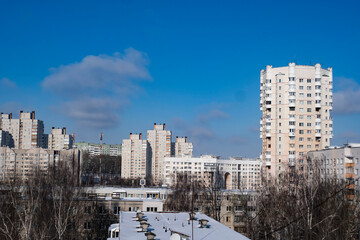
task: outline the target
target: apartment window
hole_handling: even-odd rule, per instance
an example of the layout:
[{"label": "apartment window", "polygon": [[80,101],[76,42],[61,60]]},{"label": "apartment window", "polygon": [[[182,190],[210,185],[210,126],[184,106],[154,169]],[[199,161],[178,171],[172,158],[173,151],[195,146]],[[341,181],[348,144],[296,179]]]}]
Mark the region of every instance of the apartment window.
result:
[{"label": "apartment window", "polygon": [[303,145],[299,145],[299,148],[302,149],[303,149]]},{"label": "apartment window", "polygon": [[311,123],[307,123],[307,126],[310,127],[311,127]]},{"label": "apartment window", "polygon": [[226,211],[230,212],[231,210],[231,206],[226,206]]},{"label": "apartment window", "polygon": [[307,141],[312,141],[312,139],[311,138],[307,138]]},{"label": "apartment window", "polygon": [[307,145],[307,149],[311,149],[311,145]]},{"label": "apartment window", "polygon": [[279,105],[280,104],[283,102],[279,101]]},{"label": "apartment window", "polygon": [[300,105],[303,105],[304,103],[304,101],[300,101]]},{"label": "apartment window", "polygon": [[304,93],[300,93],[299,95],[302,99],[304,97]]},{"label": "apartment window", "polygon": [[290,148],[294,148],[295,146],[295,144],[290,144]]},{"label": "apartment window", "polygon": [[303,141],[303,137],[301,137],[300,136],[299,141]]},{"label": "apartment window", "polygon": [[304,134],[304,130],[299,130],[299,134]]},{"label": "apartment window", "polygon": [[299,82],[302,83],[303,81],[303,79],[299,79]]},{"label": "apartment window", "polygon": [[299,123],[299,126],[304,126],[304,123]]},{"label": "apartment window", "polygon": [[279,112],[281,112],[281,108],[279,108]]},{"label": "apartment window", "polygon": [[307,101],[307,105],[311,105],[311,101]]},{"label": "apartment window", "polygon": [[307,119],[311,120],[309,119],[311,119],[311,115],[307,115]]},{"label": "apartment window", "polygon": [[304,119],[304,117],[305,116],[301,115],[300,114],[299,119]]},{"label": "apartment window", "polygon": [[305,88],[303,86],[299,86],[299,90],[303,90]]},{"label": "apartment window", "polygon": [[307,83],[311,83],[311,79],[307,79]]},{"label": "apartment window", "polygon": [[281,141],[281,137],[279,137],[279,141]]},{"label": "apartment window", "polygon": [[307,86],[307,90],[311,90],[311,86]]},{"label": "apartment window", "polygon": [[299,110],[300,112],[304,112],[304,108],[300,108]]},{"label": "apartment window", "polygon": [[279,90],[281,90],[281,86],[279,86]]},{"label": "apartment window", "polygon": [[307,112],[311,112],[311,108],[307,108]]},{"label": "apartment window", "polygon": [[230,222],[231,221],[231,217],[229,216],[226,217],[226,222]]},{"label": "apartment window", "polygon": [[279,83],[281,83],[281,79],[279,79]]},{"label": "apartment window", "polygon": [[307,134],[311,134],[311,130],[307,130]]},{"label": "apartment window", "polygon": [[311,97],[311,94],[309,93],[308,92],[307,97]]}]

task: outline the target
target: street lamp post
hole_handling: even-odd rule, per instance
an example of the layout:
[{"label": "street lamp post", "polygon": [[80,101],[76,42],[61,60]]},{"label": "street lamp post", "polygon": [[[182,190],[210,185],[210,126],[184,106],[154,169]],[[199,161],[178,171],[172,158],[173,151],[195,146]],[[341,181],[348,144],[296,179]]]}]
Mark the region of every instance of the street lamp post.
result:
[{"label": "street lamp post", "polygon": [[192,211],[189,213],[190,219],[192,222],[192,240],[194,240],[194,234],[193,230],[194,230],[193,226],[193,222],[195,218],[195,213]]}]

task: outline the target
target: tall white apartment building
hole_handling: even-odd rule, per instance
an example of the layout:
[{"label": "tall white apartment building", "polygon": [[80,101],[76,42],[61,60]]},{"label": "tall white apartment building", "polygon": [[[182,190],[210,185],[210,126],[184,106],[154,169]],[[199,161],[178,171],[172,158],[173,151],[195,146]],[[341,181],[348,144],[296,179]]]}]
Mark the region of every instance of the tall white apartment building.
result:
[{"label": "tall white apartment building", "polygon": [[333,135],[333,122],[330,114],[332,109],[332,100],[333,96],[332,92],[333,80],[332,68],[323,69],[319,63],[314,66],[297,65],[291,62],[289,66],[274,68],[268,65],[265,70],[261,70],[260,77],[260,109],[262,112],[262,117],[260,120],[260,138],[262,138],[262,151],[263,171],[264,177],[277,177],[282,171],[288,167],[294,167],[299,156],[301,156],[310,151],[322,149],[330,145],[330,140]]},{"label": "tall white apartment building", "polygon": [[47,144],[48,149],[54,150],[71,149],[73,144],[73,139],[71,135],[67,134],[66,133],[66,128],[58,129],[52,127],[51,132],[51,134],[46,135],[45,139],[48,141],[44,144]]},{"label": "tall white apartment building", "polygon": [[180,137],[176,136],[176,141],[174,144],[174,156],[176,157],[180,157],[187,156],[191,157],[193,153],[193,144],[189,142],[188,143],[187,137]]},{"label": "tall white apartment building", "polygon": [[158,124],[154,123],[154,130],[147,130],[147,139],[150,145],[151,151],[151,168],[152,174],[151,172],[152,179],[156,184],[160,183],[163,179],[164,173],[164,157],[171,157],[171,138],[172,134],[170,130],[165,130],[165,124]]},{"label": "tall white apartment building", "polygon": [[121,177],[124,178],[145,178],[149,176],[151,172],[151,162],[150,149],[149,144],[147,140],[142,140],[142,134],[134,134],[130,133],[129,139],[124,139],[122,145],[122,154]]},{"label": "tall white apartment building", "polygon": [[219,184],[228,189],[255,190],[260,186],[261,180],[261,161],[257,159],[239,158],[221,159],[217,157],[209,155],[205,155],[200,157],[165,157],[165,171],[164,175],[165,183],[171,186],[176,184],[178,174],[185,174],[196,180],[203,182],[205,186],[210,186],[215,183]]},{"label": "tall white apartment building", "polygon": [[26,112],[20,111],[20,119],[13,119],[11,114],[1,114],[1,118],[0,127],[1,129],[10,133],[13,139],[14,143],[14,147],[18,149],[29,149],[43,146],[43,141],[44,125],[42,120],[35,119],[35,111],[30,112]]}]

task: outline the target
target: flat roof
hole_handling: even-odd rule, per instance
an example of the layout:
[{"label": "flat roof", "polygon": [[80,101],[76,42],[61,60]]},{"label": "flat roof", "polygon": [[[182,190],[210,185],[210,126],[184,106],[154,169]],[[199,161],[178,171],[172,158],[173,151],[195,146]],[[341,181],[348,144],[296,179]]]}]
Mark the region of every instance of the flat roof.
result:
[{"label": "flat roof", "polygon": [[[147,219],[147,223],[150,224],[148,228],[152,232],[156,234],[155,239],[165,240],[170,239],[171,231],[189,236],[192,236],[192,223],[189,224],[189,214],[185,212],[181,213],[157,212],[144,212],[143,218]],[[248,240],[250,239],[211,218],[204,214],[200,213],[196,213],[195,219],[193,223],[194,227],[193,227],[195,239],[199,239],[216,240],[220,239],[237,240]],[[146,239],[144,232],[138,232],[141,230],[139,221],[137,221],[136,212],[121,212],[120,216],[120,239],[134,240],[141,239]],[[209,221],[206,228],[200,228],[199,219],[205,219]],[[108,230],[118,228],[119,224],[112,224]],[[108,240],[118,240],[119,238],[108,238]],[[167,230],[165,232],[164,226]]]}]

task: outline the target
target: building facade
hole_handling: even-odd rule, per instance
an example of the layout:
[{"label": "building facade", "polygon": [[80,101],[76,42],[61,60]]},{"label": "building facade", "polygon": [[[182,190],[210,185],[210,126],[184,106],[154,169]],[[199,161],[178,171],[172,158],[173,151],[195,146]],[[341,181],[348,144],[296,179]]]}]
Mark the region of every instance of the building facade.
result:
[{"label": "building facade", "polygon": [[174,154],[172,154],[176,157],[192,156],[193,152],[193,144],[189,142],[188,143],[187,137],[180,137],[176,136],[176,140],[174,144]]},{"label": "building facade", "polygon": [[148,141],[142,139],[142,134],[134,134],[130,133],[129,139],[124,139],[122,146],[122,154],[121,177],[124,178],[145,178],[150,176],[151,170],[151,162],[150,149]]},{"label": "building facade", "polygon": [[4,179],[8,178],[17,177],[24,179],[33,175],[36,170],[38,170],[41,172],[46,173],[50,167],[54,165],[56,162],[63,161],[67,163],[69,167],[73,168],[73,173],[76,175],[78,180],[80,180],[81,173],[81,169],[82,155],[80,151],[75,149],[57,151],[40,148],[24,149],[17,149],[6,147],[0,147],[0,178]]},{"label": "building facade", "polygon": [[223,187],[227,189],[255,190],[260,186],[261,180],[261,161],[257,159],[238,158],[222,159],[208,155],[207,155],[196,158],[192,157],[166,157],[164,162],[165,166],[165,171],[164,175],[165,183],[171,186],[176,185],[178,174],[185,174],[199,181],[203,182],[205,186],[209,186],[215,182],[217,182]]},{"label": "building facade", "polygon": [[263,162],[263,173],[266,178],[279,176],[286,168],[295,166],[296,159],[310,151],[322,149],[330,145],[330,140],[333,135],[333,122],[331,117],[332,103],[332,91],[333,79],[332,68],[323,69],[319,63],[314,66],[297,65],[291,62],[289,66],[274,68],[268,65],[265,70],[261,70],[260,77],[260,109],[262,112],[262,116],[260,120],[260,138],[262,138],[262,151],[261,158]]},{"label": "building facade", "polygon": [[44,125],[42,120],[35,119],[35,111],[30,112],[26,112],[20,111],[20,119],[13,119],[11,114],[1,114],[0,129],[8,132],[11,136],[14,143],[14,148],[19,149],[29,149],[39,147],[43,147],[44,129]]},{"label": "building facade", "polygon": [[154,130],[147,130],[147,141],[149,142],[151,151],[151,176],[153,181],[157,184],[163,181],[164,171],[164,157],[171,157],[171,138],[172,134],[170,130],[165,130],[165,124],[158,124],[154,123]]},{"label": "building facade", "polygon": [[90,156],[108,155],[111,156],[121,156],[122,149],[122,145],[120,144],[111,144],[113,145],[107,144],[98,144],[83,142],[77,142],[73,144],[75,146],[79,149],[88,152]]},{"label": "building facade", "polygon": [[307,154],[308,159],[312,165],[312,170],[318,170],[318,171],[322,180],[329,179],[335,179],[340,182],[346,183],[346,187],[348,191],[348,198],[352,199],[355,197],[354,192],[357,188],[358,191],[360,188],[360,143],[350,143],[345,145],[341,147],[329,147],[329,148],[317,151],[312,151]]},{"label": "building facade", "polygon": [[58,129],[52,127],[51,132],[51,134],[46,134],[44,138],[45,141],[46,139],[46,148],[51,149],[49,150],[54,150],[71,149],[73,145],[73,138],[71,135],[67,134],[66,133],[66,128]]}]

